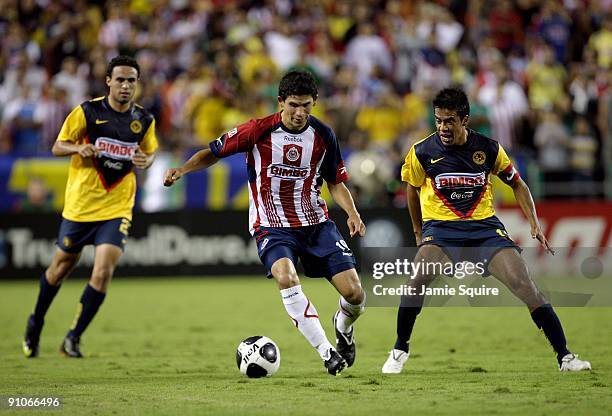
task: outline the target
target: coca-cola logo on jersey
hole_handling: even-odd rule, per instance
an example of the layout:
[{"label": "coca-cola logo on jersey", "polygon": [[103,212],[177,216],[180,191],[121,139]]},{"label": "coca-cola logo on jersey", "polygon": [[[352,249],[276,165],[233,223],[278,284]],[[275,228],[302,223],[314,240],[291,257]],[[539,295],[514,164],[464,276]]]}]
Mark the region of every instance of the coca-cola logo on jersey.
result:
[{"label": "coca-cola logo on jersey", "polygon": [[100,155],[106,157],[117,160],[131,160],[136,151],[138,144],[134,142],[125,142],[118,140],[105,137],[100,137],[96,139],[95,146],[98,151],[99,151]]}]

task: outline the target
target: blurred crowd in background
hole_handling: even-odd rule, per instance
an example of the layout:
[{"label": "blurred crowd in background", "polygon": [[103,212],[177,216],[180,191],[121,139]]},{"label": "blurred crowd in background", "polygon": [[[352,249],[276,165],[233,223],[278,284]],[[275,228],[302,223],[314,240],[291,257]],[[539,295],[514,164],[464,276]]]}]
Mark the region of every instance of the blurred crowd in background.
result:
[{"label": "blurred crowd in background", "polygon": [[[136,100],[156,116],[161,152],[146,181],[147,187],[161,187],[161,172],[241,122],[277,111],[277,83],[284,72],[296,68],[309,69],[319,81],[320,95],[313,113],[334,128],[344,150],[352,187],[361,206],[405,206],[404,190],[397,173],[410,146],[433,131],[431,99],[441,87],[461,85],[471,99],[471,127],[501,142],[539,197],[612,198],[605,190],[610,182],[612,98],[612,0],[439,0],[435,1],[363,0],[113,0],[106,1],[0,0],[0,154],[26,157],[48,155],[66,114],[81,101],[106,94],[105,73],[108,60],[121,53],[135,56],[141,65],[141,86]],[[151,209],[179,208],[181,199],[167,193],[151,203]],[[150,189],[151,196],[164,194]]]}]

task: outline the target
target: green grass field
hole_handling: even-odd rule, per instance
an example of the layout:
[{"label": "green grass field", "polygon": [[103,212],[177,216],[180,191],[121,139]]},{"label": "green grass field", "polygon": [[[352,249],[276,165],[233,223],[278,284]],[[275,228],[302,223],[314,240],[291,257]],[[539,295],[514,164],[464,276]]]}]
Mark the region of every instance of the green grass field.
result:
[{"label": "green grass field", "polygon": [[[418,319],[412,342],[412,355],[402,375],[384,377],[379,371],[393,342],[396,311],[392,308],[370,308],[357,325],[358,357],[355,365],[336,378],[326,374],[319,358],[288,319],[274,284],[262,278],[172,279],[136,280],[116,278],[104,305],[83,338],[82,349],[86,356],[82,361],[63,358],[58,353],[59,342],[71,323],[85,280],[66,281],[47,315],[39,359],[23,359],[20,348],[25,323],[37,293],[37,282],[0,282],[0,396],[61,396],[64,406],[52,414],[183,415],[276,415],[390,415],[394,414],[487,415],[578,415],[612,415],[612,308],[558,308],[571,349],[592,362],[595,371],[582,373],[560,373],[545,337],[536,330],[525,308],[427,308]],[[279,372],[271,378],[252,380],[241,375],[235,365],[235,348],[242,339],[252,335],[268,335],[280,345],[282,360]],[[338,300],[333,288],[324,280],[303,280],[304,290],[317,308],[328,337],[332,339],[331,317]],[[29,414],[27,410],[10,411],[0,407],[0,414]]]}]

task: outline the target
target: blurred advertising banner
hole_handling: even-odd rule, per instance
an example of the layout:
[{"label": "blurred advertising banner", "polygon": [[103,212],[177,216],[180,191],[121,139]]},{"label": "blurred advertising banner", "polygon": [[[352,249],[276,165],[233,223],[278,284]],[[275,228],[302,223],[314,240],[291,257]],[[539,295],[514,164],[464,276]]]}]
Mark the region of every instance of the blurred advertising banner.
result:
[{"label": "blurred advertising banner", "polygon": [[[241,275],[264,275],[264,270],[259,261],[254,241],[248,233],[248,215],[246,211],[220,211],[186,210],[177,212],[151,213],[135,213],[129,240],[116,275],[120,276]],[[532,273],[554,275],[575,272],[597,274],[599,269],[608,270],[611,257],[612,204],[577,202],[538,203],[538,212],[545,232],[551,244],[557,251],[557,255],[551,256],[543,252],[531,238],[529,225],[518,208],[498,209],[498,215],[515,241],[527,250],[523,252]],[[0,219],[0,278],[37,278],[50,261],[55,250],[55,241],[61,219],[58,214],[1,214]],[[415,246],[407,209],[365,209],[360,212],[367,226],[366,238],[349,238],[344,213],[334,210],[330,213],[349,245],[360,260],[364,248],[405,247]],[[93,248],[87,246],[73,275],[88,276],[93,260]]]}]

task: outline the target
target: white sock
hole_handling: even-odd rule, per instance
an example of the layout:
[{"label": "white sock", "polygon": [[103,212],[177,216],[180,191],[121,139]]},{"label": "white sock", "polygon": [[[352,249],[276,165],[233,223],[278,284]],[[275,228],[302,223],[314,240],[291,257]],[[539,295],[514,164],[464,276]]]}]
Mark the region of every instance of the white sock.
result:
[{"label": "white sock", "polygon": [[334,348],[327,339],[324,331],[320,323],[316,309],[302,292],[301,284],[287,289],[280,290],[281,296],[286,310],[298,329],[317,351],[323,360],[329,359],[329,350]]},{"label": "white sock", "polygon": [[341,332],[345,333],[349,333],[352,329],[352,325],[365,310],[365,298],[360,304],[354,305],[346,301],[341,295],[339,302],[339,312],[337,316],[336,323],[337,329]]}]

